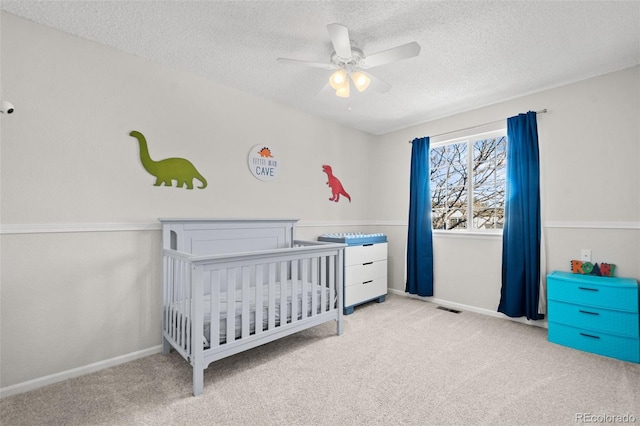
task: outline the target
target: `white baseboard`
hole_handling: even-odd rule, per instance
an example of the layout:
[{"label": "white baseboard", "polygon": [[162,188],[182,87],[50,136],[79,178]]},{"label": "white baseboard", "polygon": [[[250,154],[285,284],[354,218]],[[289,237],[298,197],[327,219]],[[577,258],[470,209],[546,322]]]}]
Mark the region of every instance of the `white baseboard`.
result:
[{"label": "white baseboard", "polygon": [[390,289],[386,290],[390,293],[405,297],[414,298],[439,305],[445,307],[462,311],[468,311],[503,319],[544,328],[548,328],[547,320],[541,321],[534,321],[523,318],[513,318],[496,311],[458,303],[445,300],[433,297],[424,297],[410,294],[400,290],[388,288]]},{"label": "white baseboard", "polygon": [[46,376],[2,388],[0,388],[0,398],[11,396],[40,388],[52,384],[91,373],[158,353],[161,352],[162,346],[158,345],[150,348],[124,355],[94,363],[84,366]]}]

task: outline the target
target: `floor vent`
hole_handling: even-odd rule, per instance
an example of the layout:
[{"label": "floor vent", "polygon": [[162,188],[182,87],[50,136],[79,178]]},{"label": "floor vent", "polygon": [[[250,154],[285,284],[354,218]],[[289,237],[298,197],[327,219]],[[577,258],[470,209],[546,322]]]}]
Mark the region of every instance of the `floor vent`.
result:
[{"label": "floor vent", "polygon": [[450,312],[457,314],[459,314],[461,311],[445,307],[441,306],[437,306],[436,310],[437,309],[442,310]]}]

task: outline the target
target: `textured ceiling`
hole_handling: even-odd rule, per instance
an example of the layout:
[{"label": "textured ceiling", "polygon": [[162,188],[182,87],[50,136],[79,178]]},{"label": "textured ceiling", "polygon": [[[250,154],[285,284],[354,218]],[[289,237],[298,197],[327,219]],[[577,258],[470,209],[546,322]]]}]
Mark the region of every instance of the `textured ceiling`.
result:
[{"label": "textured ceiling", "polygon": [[[156,62],[205,76],[215,82],[374,134],[382,134],[423,122],[519,96],[640,64],[640,1],[235,1],[1,1],[2,10]],[[331,71],[278,63],[275,58],[282,57],[328,63],[333,49],[325,26],[331,22],[347,26],[353,45],[368,55],[416,40],[423,47],[419,56],[367,70],[393,87],[384,95],[368,90],[360,94],[353,90],[350,99],[337,98],[326,84]]]}]

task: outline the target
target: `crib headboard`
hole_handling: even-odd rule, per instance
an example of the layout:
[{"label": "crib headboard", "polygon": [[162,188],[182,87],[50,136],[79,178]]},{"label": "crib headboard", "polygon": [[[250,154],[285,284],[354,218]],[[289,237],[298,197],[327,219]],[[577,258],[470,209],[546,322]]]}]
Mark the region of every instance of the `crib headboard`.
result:
[{"label": "crib headboard", "polygon": [[163,237],[163,248],[177,250],[197,255],[209,255],[248,252],[272,249],[293,247],[293,242],[295,238],[295,227],[298,219],[177,219],[161,218]]}]

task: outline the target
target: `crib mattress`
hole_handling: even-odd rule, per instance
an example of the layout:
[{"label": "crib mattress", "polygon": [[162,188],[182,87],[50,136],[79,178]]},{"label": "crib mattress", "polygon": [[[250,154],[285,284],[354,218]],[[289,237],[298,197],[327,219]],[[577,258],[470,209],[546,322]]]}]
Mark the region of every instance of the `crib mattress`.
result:
[{"label": "crib mattress", "polygon": [[[330,300],[329,288],[307,282],[303,288],[307,289],[305,306],[307,316],[312,315],[312,295],[314,290],[316,294],[316,304],[318,312],[325,311],[329,308]],[[219,343],[224,344],[227,340],[227,305],[227,292],[222,292],[219,296],[220,315],[219,322]],[[234,297],[234,322],[235,338],[239,339],[242,334],[242,290],[236,290]],[[211,295],[204,295],[204,342],[205,348],[210,347],[209,339],[211,326]],[[255,287],[251,287],[249,293],[250,297],[249,318],[249,334],[255,334],[256,328],[256,294]],[[264,284],[263,289],[262,314],[262,330],[267,330],[269,323],[269,286]],[[279,326],[281,321],[280,297],[281,283],[276,283],[274,297],[275,301],[274,308],[275,326]],[[291,281],[287,281],[286,290],[286,307],[285,312],[286,322],[291,322],[292,308]],[[296,303],[297,320],[303,317],[303,290],[299,282],[295,299]],[[177,306],[187,306],[183,301],[177,303],[175,307],[180,312],[184,311]],[[325,294],[326,306],[321,306],[321,299],[323,290]],[[332,303],[335,303],[336,295]]]}]

